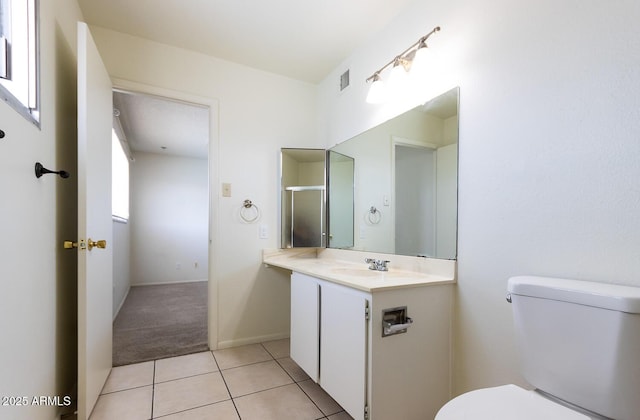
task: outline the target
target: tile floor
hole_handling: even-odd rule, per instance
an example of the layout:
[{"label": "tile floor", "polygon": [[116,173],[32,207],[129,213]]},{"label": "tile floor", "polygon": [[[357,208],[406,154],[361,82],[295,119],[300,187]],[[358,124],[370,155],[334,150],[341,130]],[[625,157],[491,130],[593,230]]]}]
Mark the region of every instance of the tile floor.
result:
[{"label": "tile floor", "polygon": [[89,420],[135,420],[152,419],[181,420],[209,419],[224,420],[301,420],[310,419],[347,420],[351,419],[336,402],[305,374],[289,357],[289,339],[192,354],[113,368]]}]

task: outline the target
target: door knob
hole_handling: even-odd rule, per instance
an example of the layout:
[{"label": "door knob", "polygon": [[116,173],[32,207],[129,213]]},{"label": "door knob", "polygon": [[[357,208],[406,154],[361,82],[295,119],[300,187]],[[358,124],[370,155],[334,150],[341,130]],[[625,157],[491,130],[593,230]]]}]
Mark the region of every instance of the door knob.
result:
[{"label": "door knob", "polygon": [[83,250],[86,249],[86,245],[83,239],[78,242],[80,243],[67,240],[68,241],[64,241],[63,245],[64,249],[71,249],[78,248]]},{"label": "door knob", "polygon": [[80,240],[79,243],[67,240],[63,244],[64,249],[71,249],[78,248],[83,250],[86,249],[91,250],[95,247],[99,248],[104,249],[106,248],[107,244],[106,240],[93,241],[90,237],[85,244],[85,240]]},{"label": "door knob", "polygon": [[107,244],[106,240],[103,240],[93,241],[90,237],[87,241],[87,247],[90,251],[95,247],[99,248],[104,249],[106,248]]}]

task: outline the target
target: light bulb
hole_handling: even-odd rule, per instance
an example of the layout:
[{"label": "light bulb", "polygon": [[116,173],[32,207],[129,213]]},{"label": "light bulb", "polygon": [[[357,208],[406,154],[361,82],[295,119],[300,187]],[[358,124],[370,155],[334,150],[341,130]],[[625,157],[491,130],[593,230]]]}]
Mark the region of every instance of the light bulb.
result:
[{"label": "light bulb", "polygon": [[413,58],[411,68],[411,74],[420,77],[428,68],[429,63],[431,54],[426,44],[427,43],[422,42],[418,47]]},{"label": "light bulb", "polygon": [[371,85],[366,99],[367,103],[376,104],[383,103],[386,99],[386,90],[384,82],[380,78],[377,73],[373,76],[373,80]]},{"label": "light bulb", "polygon": [[389,75],[388,84],[388,94],[390,98],[394,98],[401,97],[405,88],[407,84],[408,79],[408,75],[405,68],[399,60],[397,60]]}]

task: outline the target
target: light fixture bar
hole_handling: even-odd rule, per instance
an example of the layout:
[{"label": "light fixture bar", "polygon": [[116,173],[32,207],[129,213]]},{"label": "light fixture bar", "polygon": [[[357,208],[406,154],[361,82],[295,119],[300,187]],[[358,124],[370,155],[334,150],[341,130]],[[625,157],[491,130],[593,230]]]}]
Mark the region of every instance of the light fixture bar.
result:
[{"label": "light fixture bar", "polygon": [[408,53],[413,49],[426,41],[430,36],[436,32],[440,31],[441,28],[438,26],[431,31],[409,47],[402,52],[378,70],[372,75],[366,79],[366,82],[374,81],[377,75],[379,77],[380,73],[390,66],[398,61],[408,61],[408,57],[404,55]]}]

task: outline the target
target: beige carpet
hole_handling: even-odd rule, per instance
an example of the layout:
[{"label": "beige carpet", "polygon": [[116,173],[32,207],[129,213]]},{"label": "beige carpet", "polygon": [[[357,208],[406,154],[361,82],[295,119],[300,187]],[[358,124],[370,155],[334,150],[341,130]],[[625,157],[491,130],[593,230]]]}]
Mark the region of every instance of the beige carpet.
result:
[{"label": "beige carpet", "polygon": [[113,365],[117,366],[205,351],[208,349],[207,338],[207,281],[175,284],[131,287],[130,291],[114,322],[113,329]]}]

